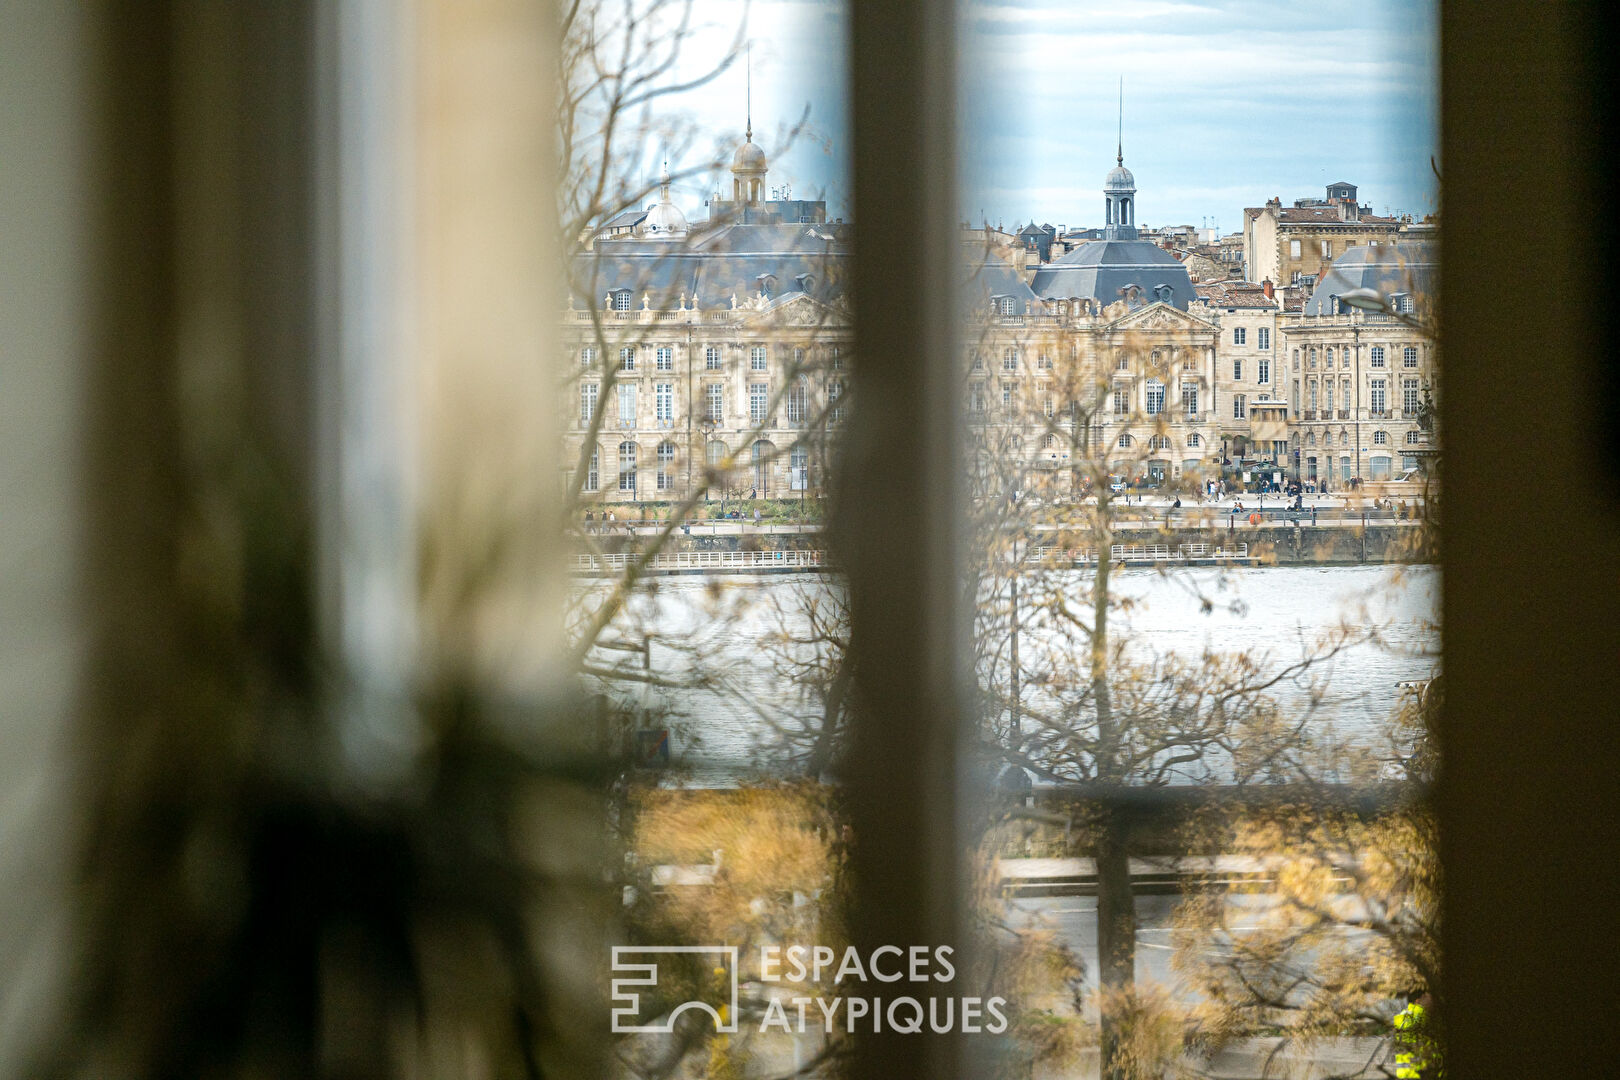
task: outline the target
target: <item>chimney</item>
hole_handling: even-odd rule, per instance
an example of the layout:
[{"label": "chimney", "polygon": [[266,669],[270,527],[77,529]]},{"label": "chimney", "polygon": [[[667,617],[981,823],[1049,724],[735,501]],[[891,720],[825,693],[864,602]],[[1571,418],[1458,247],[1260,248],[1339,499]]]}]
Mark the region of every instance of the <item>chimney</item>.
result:
[{"label": "chimney", "polygon": [[1262,287],[1265,297],[1269,300],[1274,300],[1274,285],[1268,277],[1262,281]]}]

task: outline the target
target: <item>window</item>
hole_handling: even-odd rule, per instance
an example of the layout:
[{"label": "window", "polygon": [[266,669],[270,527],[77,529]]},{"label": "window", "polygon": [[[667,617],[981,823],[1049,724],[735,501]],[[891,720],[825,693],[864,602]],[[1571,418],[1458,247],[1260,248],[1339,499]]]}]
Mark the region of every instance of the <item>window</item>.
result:
[{"label": "window", "polygon": [[1331,378],[1324,382],[1324,418],[1334,410],[1334,395],[1335,383]]},{"label": "window", "polygon": [[1314,411],[1317,407],[1318,383],[1313,379],[1308,382],[1307,393],[1308,397],[1307,404],[1307,408]]},{"label": "window", "polygon": [[1297,259],[1301,257],[1302,253],[1302,245],[1300,240],[1296,239],[1289,241],[1289,251],[1290,257]]},{"label": "window", "polygon": [[1415,369],[1418,365],[1418,349],[1414,346],[1407,346],[1403,348],[1403,367],[1410,369]]},{"label": "window", "polygon": [[793,362],[796,370],[802,370],[805,364],[806,354],[806,350],[802,347],[795,347],[793,351]]},{"label": "window", "polygon": [[660,491],[669,491],[675,487],[673,466],[675,455],[675,447],[673,443],[666,441],[660,443],[656,450],[657,469],[656,482],[656,488]]},{"label": "window", "polygon": [[636,425],[636,387],[632,385],[620,385],[617,390],[619,410],[619,420],[621,427],[633,429]]},{"label": "window", "polygon": [[1043,412],[1045,417],[1049,419],[1053,418],[1055,414],[1055,401],[1053,397],[1050,393],[1046,393],[1043,398]]},{"label": "window", "polygon": [[1127,385],[1122,383],[1115,383],[1113,389],[1113,411],[1115,416],[1123,416],[1129,413],[1129,389]]},{"label": "window", "polygon": [[706,461],[711,470],[718,471],[725,461],[727,454],[727,448],[724,442],[719,440],[711,440],[706,446]]},{"label": "window", "polygon": [[582,367],[590,367],[595,364],[597,354],[595,346],[585,346],[581,351],[581,361]]},{"label": "window", "polygon": [[615,311],[622,312],[627,312],[630,308],[630,294],[628,290],[621,290],[613,293],[613,307]]},{"label": "window", "polygon": [[830,357],[832,370],[841,370],[843,365],[843,361],[839,345],[830,346]]},{"label": "window", "polygon": [[1003,360],[1003,370],[1007,372],[1016,372],[1017,368],[1017,349],[1010,347],[1005,350]]},{"label": "window", "polygon": [[1292,413],[1296,415],[1300,412],[1301,406],[1301,388],[1299,379],[1292,380],[1292,390],[1290,399]]},{"label": "window", "polygon": [[1246,344],[1246,328],[1242,327],[1235,327],[1233,331],[1233,345],[1242,345]]},{"label": "window", "polygon": [[998,299],[997,304],[999,314],[1004,317],[1012,317],[1016,314],[1015,307],[1015,299],[1010,296],[1005,296]]},{"label": "window", "polygon": [[801,375],[789,389],[786,402],[787,420],[789,424],[797,425],[805,422],[808,414],[808,388],[806,379]]},{"label": "window", "polygon": [[982,414],[987,410],[987,403],[985,395],[985,384],[981,381],[975,381],[970,386],[970,409],[973,413]]},{"label": "window", "polygon": [[1011,410],[1015,402],[1015,384],[1010,382],[1003,382],[1001,385],[1001,403],[1004,410]]},{"label": "window", "polygon": [[1257,348],[1261,350],[1270,350],[1270,327],[1261,327],[1257,329]]},{"label": "window", "polygon": [[598,383],[582,383],[580,389],[580,422],[582,426],[589,427],[594,421],[598,401],[599,387]]},{"label": "window", "polygon": [[1300,364],[1300,350],[1296,348],[1292,353],[1292,369],[1296,371],[1299,370]]},{"label": "window", "polygon": [[707,383],[705,387],[705,420],[711,423],[717,424],[723,421],[724,413],[723,405],[724,399],[724,388],[722,383]]},{"label": "window", "polygon": [[808,451],[803,445],[795,445],[792,449],[790,455],[790,490],[803,491],[808,490]]},{"label": "window", "polygon": [[1234,358],[1233,363],[1233,377],[1234,381],[1241,381],[1243,377],[1243,366],[1241,358]]},{"label": "window", "polygon": [[712,371],[721,370],[721,349],[717,346],[711,345],[705,347],[704,353],[705,357],[705,369]]},{"label": "window", "polygon": [[1133,442],[1132,437],[1128,434],[1121,434],[1118,439],[1117,444],[1119,448],[1130,448]]},{"label": "window", "polygon": [[1377,481],[1390,479],[1392,459],[1385,455],[1370,457],[1370,479]]},{"label": "window", "polygon": [[1420,409],[1419,395],[1419,385],[1417,379],[1408,379],[1403,381],[1403,411],[1408,415],[1415,415]]},{"label": "window", "polygon": [[1341,431],[1339,441],[1341,446],[1349,446],[1349,431]]},{"label": "window", "polygon": [[1192,433],[1187,436],[1186,445],[1191,448],[1196,448],[1202,446],[1202,440],[1200,435],[1196,433]]},{"label": "window", "polygon": [[1305,439],[1305,446],[1313,448],[1316,446],[1317,441],[1315,432],[1308,432]]},{"label": "window", "polygon": [[631,372],[635,370],[636,353],[635,346],[624,346],[620,350],[620,371]]},{"label": "window", "polygon": [[1350,457],[1341,457],[1340,462],[1340,477],[1341,481],[1348,482],[1353,477]]},{"label": "window", "polygon": [[1257,381],[1262,384],[1266,384],[1270,382],[1270,361],[1269,357],[1261,357],[1258,362],[1258,366]]},{"label": "window", "polygon": [[655,353],[655,368],[659,371],[671,371],[673,367],[673,349],[669,346],[658,346]]},{"label": "window", "polygon": [[765,422],[768,398],[768,388],[766,383],[750,383],[749,388],[749,397],[750,421],[757,424]]},{"label": "window", "polygon": [[619,444],[619,474],[618,489],[623,492],[634,492],[636,488],[636,456],[637,448],[635,442],[625,441]]},{"label": "window", "polygon": [[1334,348],[1330,346],[1325,349],[1325,367],[1331,369],[1334,364]]},{"label": "window", "polygon": [[1155,379],[1148,379],[1145,386],[1146,411],[1148,415],[1158,415],[1164,411],[1165,397],[1165,388],[1163,382]]},{"label": "window", "polygon": [[1341,410],[1348,411],[1352,406],[1351,382],[1347,377],[1341,381]]},{"label": "window", "polygon": [[768,497],[771,477],[770,461],[774,447],[766,440],[758,440],[752,445],[751,458],[753,469],[753,485],[759,497]]},{"label": "window", "polygon": [[1369,408],[1374,415],[1382,415],[1386,409],[1386,380],[1380,379],[1375,379],[1370,381]]},{"label": "window", "polygon": [[584,486],[584,491],[595,492],[600,489],[600,448],[593,446],[589,458]]},{"label": "window", "polygon": [[1352,366],[1352,358],[1350,348],[1345,348],[1341,350],[1341,368],[1348,369]]},{"label": "window", "polygon": [[832,406],[829,420],[834,423],[841,423],[845,418],[845,406],[842,401],[845,387],[843,379],[834,379],[828,383],[828,399]]},{"label": "window", "polygon": [[750,348],[750,371],[767,371],[767,346],[757,345]]},{"label": "window", "polygon": [[984,370],[983,357],[979,351],[976,349],[971,351],[971,369],[977,371]]},{"label": "window", "polygon": [[1406,432],[1405,437],[1405,442],[1410,445],[1421,443],[1421,432],[1415,428]]},{"label": "window", "polygon": [[1037,366],[1038,370],[1049,371],[1053,368],[1051,357],[1045,352],[1038,354]]},{"label": "window", "polygon": [[1184,382],[1181,387],[1181,398],[1185,414],[1189,420],[1196,419],[1199,410],[1198,387],[1196,383],[1188,383]]},{"label": "window", "polygon": [[1246,418],[1246,399],[1245,395],[1233,395],[1233,419],[1242,419]]},{"label": "window", "polygon": [[1149,436],[1149,450],[1168,450],[1171,445],[1170,437],[1162,435]]},{"label": "window", "polygon": [[1116,352],[1116,370],[1128,370],[1130,365],[1128,356],[1122,351]]},{"label": "window", "polygon": [[1332,253],[1332,243],[1330,239],[1324,239],[1320,241],[1320,253],[1323,258],[1330,258]]},{"label": "window", "polygon": [[1371,348],[1370,353],[1370,366],[1374,368],[1381,368],[1385,367],[1385,348],[1381,345],[1376,345]]},{"label": "window", "polygon": [[1306,363],[1307,370],[1316,370],[1318,358],[1316,348],[1313,347],[1308,350],[1307,365]]},{"label": "window", "polygon": [[658,383],[655,387],[655,409],[657,422],[668,424],[673,421],[673,383]]}]

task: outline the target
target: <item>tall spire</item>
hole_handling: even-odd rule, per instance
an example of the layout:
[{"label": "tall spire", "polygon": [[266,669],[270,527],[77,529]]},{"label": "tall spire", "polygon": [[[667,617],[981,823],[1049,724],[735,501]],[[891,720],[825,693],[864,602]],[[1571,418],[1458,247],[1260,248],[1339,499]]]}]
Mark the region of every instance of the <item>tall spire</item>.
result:
[{"label": "tall spire", "polygon": [[1123,162],[1122,147],[1122,126],[1123,104],[1123,78],[1121,75],[1119,85],[1119,119],[1118,123],[1117,164],[1122,166]]},{"label": "tall spire", "polygon": [[751,142],[751,41],[745,44],[745,68],[746,90],[746,113],[747,117],[745,135],[745,140]]}]

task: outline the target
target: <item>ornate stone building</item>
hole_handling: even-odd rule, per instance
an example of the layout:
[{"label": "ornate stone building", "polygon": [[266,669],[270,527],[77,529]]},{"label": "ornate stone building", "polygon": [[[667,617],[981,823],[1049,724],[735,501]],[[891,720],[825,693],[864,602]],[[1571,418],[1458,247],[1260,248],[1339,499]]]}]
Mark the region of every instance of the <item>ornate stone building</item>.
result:
[{"label": "ornate stone building", "polygon": [[[1245,459],[1270,460],[1280,472],[1330,486],[1397,473],[1421,439],[1418,415],[1432,382],[1433,358],[1423,332],[1392,317],[1372,317],[1343,307],[1337,296],[1363,286],[1394,294],[1397,305],[1415,305],[1427,279],[1427,250],[1358,246],[1339,256],[1303,311],[1287,309],[1273,285],[1226,280],[1194,287],[1182,262],[1136,234],[1134,178],[1119,156],[1103,187],[1106,225],[1099,238],[1036,268],[1013,265],[980,242],[963,245],[966,431],[977,453],[1031,477],[1047,474],[1053,493],[1072,491],[1079,459],[1104,460],[1118,476],[1193,483]],[[765,199],[768,164],[751,138],[735,154],[731,200],[714,200],[710,220],[692,224],[671,201],[667,175],[658,200],[624,229],[621,214],[576,257],[563,337],[576,358],[567,399],[569,464],[587,498],[611,502],[681,500],[716,472],[710,496],[815,497],[822,493],[847,401],[852,347],[845,284],[848,225],[827,222],[824,203]]]}]

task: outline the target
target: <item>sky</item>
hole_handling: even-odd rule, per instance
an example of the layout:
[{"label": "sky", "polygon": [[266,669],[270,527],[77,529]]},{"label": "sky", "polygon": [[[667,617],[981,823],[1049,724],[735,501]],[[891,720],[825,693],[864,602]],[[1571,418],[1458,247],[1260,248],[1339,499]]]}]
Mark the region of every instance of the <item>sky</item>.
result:
[{"label": "sky", "polygon": [[[1368,0],[1345,6],[1238,0],[979,0],[965,4],[959,37],[961,218],[1012,226],[1033,220],[1076,227],[1102,225],[1102,180],[1114,163],[1122,78],[1124,161],[1137,178],[1137,224],[1240,228],[1240,210],[1271,198],[1321,197],[1328,182],[1350,181],[1376,213],[1437,211],[1437,184],[1430,158],[1438,155],[1438,62],[1435,0]],[[713,29],[711,53],[695,47],[693,58],[713,60],[743,18],[752,47],[754,141],[774,151],[783,132],[809,107],[811,134],[771,160],[770,186],[790,185],[794,197],[826,197],[832,217],[849,215],[844,4],[827,0],[698,0]],[[671,103],[730,144],[741,142],[746,92],[743,64]],[[708,184],[692,182],[675,194],[690,216],[701,217]]]}]

